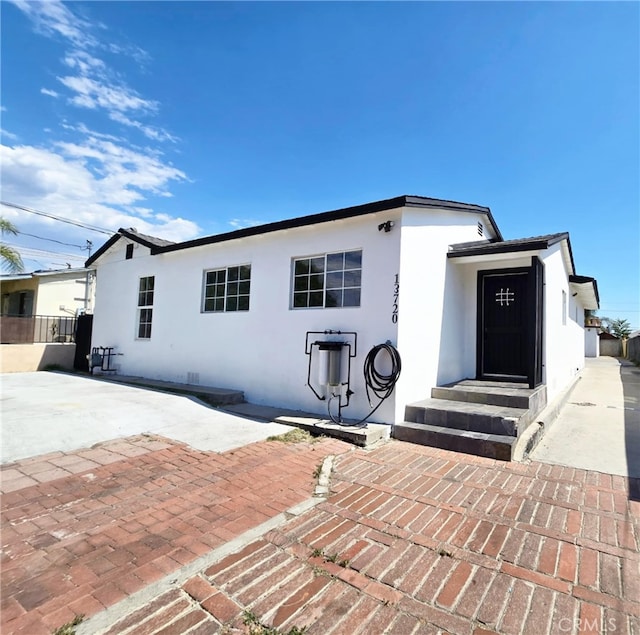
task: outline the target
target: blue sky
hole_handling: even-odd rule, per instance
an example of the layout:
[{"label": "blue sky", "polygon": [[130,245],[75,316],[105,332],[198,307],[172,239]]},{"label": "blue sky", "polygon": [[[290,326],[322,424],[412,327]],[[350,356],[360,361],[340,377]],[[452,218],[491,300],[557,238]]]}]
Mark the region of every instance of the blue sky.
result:
[{"label": "blue sky", "polygon": [[[423,2],[282,2],[29,2],[2,1],[2,197],[4,201],[110,231],[122,226],[177,241],[408,193],[490,206],[505,239],[569,230],[578,274],[598,278],[603,316],[625,318],[640,329],[640,4],[632,2]],[[83,262],[87,238],[97,248],[108,236],[2,205],[2,213],[24,233],[7,241],[21,248],[28,270]]]}]

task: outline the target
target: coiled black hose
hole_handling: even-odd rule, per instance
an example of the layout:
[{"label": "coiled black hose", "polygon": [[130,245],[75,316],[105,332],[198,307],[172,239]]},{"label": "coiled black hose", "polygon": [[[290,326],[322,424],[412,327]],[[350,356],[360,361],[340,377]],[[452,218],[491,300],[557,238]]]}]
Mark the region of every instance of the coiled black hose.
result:
[{"label": "coiled black hose", "polygon": [[[390,342],[373,346],[366,357],[364,363],[364,377],[367,395],[370,405],[372,405],[372,394],[376,396],[380,401],[362,420],[352,423],[345,423],[338,420],[331,413],[331,398],[328,403],[328,411],[330,419],[338,425],[354,427],[364,427],[366,420],[370,418],[382,404],[392,394],[401,372],[401,358],[399,352]],[[391,370],[387,375],[376,370],[376,358],[382,351],[386,352],[391,360]]]}]

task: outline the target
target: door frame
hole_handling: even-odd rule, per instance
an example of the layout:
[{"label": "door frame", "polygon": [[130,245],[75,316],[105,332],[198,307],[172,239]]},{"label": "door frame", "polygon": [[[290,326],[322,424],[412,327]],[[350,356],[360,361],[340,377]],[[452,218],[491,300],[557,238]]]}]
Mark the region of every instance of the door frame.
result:
[{"label": "door frame", "polygon": [[[536,255],[531,258],[531,266],[481,270],[477,271],[476,368],[476,376],[478,380],[495,381],[506,381],[527,383],[530,389],[542,384],[543,366],[543,336],[544,264]],[[526,275],[526,282],[528,309],[525,326],[526,336],[525,340],[526,352],[526,375],[522,376],[506,375],[485,375],[483,371],[484,363],[484,307],[485,303],[484,290],[484,279],[489,276],[512,275],[522,275]]]}]

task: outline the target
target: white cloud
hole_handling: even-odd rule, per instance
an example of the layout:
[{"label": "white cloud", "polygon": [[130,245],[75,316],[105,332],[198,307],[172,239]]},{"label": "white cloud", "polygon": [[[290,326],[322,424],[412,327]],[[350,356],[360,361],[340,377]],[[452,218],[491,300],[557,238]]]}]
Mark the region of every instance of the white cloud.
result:
[{"label": "white cloud", "polygon": [[[145,99],[129,86],[101,59],[94,54],[93,50],[102,50],[114,54],[131,56],[140,63],[148,61],[149,55],[139,47],[102,41],[92,34],[99,28],[102,32],[107,29],[103,25],[93,24],[79,16],[57,0],[49,0],[45,2],[32,2],[24,0],[12,0],[33,22],[38,30],[48,35],[57,34],[67,39],[73,48],[66,52],[62,60],[63,64],[76,73],[57,76],[58,81],[70,91],[69,103],[80,108],[105,111],[110,120],[138,130],[147,138],[157,142],[176,141],[176,137],[160,127],[150,125],[124,113],[156,115],[158,111],[158,103],[152,100]],[[60,96],[56,91],[44,88],[40,92],[53,97]]]},{"label": "white cloud", "polygon": [[38,30],[47,35],[57,34],[68,40],[78,47],[89,47],[97,45],[97,41],[91,34],[92,25],[69,10],[63,3],[58,0],[33,1],[29,0],[10,0],[31,19]]},{"label": "white cloud", "polygon": [[97,58],[85,51],[81,50],[73,50],[64,57],[63,61],[68,67],[76,69],[83,74],[87,74],[98,69],[102,71],[106,70],[106,64],[102,60]]},{"label": "white cloud", "polygon": [[144,200],[150,195],[170,196],[167,188],[171,182],[184,181],[186,177],[183,172],[162,162],[160,156],[149,156],[118,145],[111,141],[95,138],[87,138],[81,143],[57,143],[54,149],[40,148],[26,145],[2,146],[0,154],[3,198],[18,204],[116,231],[121,226],[137,226],[140,231],[173,240],[183,240],[197,236],[199,227],[191,221],[162,214],[158,215],[143,207],[138,213],[138,207],[131,204]]},{"label": "white cloud", "polygon": [[260,225],[264,223],[264,221],[261,221],[249,219],[243,219],[233,218],[228,223],[235,229],[241,229],[250,227],[254,227]]},{"label": "white cloud", "polygon": [[113,112],[109,115],[112,120],[127,126],[137,128],[148,138],[155,141],[168,141],[175,142],[179,139],[162,129],[145,125],[138,121],[134,120],[119,112]]},{"label": "white cloud", "polygon": [[129,110],[157,111],[157,103],[141,98],[131,89],[125,86],[110,85],[85,76],[67,76],[57,78],[61,83],[77,94],[71,100],[75,105],[93,109],[99,107],[103,108],[110,112],[115,111],[121,112]]},{"label": "white cloud", "polygon": [[[101,132],[89,129],[84,123],[73,120],[69,112],[61,123],[62,135],[56,139],[50,130],[48,143],[1,145],[0,159],[3,199],[10,202],[113,231],[121,227],[135,226],[141,232],[176,241],[194,238],[201,229],[193,222],[152,208],[159,197],[165,199],[172,196],[171,187],[189,180],[185,173],[169,163],[158,149],[136,146],[133,137],[140,133],[147,143],[176,142],[177,138],[159,126],[148,124],[147,118],[159,116],[159,103],[141,95],[107,63],[110,55],[126,55],[140,64],[149,62],[149,55],[139,47],[107,41],[107,27],[89,20],[78,12],[91,5],[64,4],[58,0],[35,2],[28,0],[11,0],[32,22],[39,33],[65,40],[70,45],[60,61],[63,69],[57,78],[62,89],[40,88],[43,95],[64,98],[73,106],[105,115],[104,122],[112,127]],[[67,232],[76,233],[81,241],[87,237],[86,231],[29,213],[11,210],[21,228],[46,224],[49,232],[61,231],[60,226]],[[126,135],[113,134],[114,123],[128,128]],[[89,234],[98,246],[101,237]],[[7,134],[7,139],[17,138]]]},{"label": "white cloud", "polygon": [[0,136],[12,140],[17,140],[18,138],[17,134],[12,133],[0,128]]}]

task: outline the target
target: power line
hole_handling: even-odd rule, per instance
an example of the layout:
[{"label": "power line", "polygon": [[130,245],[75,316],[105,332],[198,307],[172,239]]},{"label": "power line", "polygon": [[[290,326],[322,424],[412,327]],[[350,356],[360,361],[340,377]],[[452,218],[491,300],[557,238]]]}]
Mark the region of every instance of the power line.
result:
[{"label": "power line", "polygon": [[48,218],[76,226],[96,232],[105,234],[112,236],[114,232],[98,227],[85,224],[65,218],[57,216],[37,210],[29,208],[5,201],[0,201],[0,204],[9,207]]},{"label": "power line", "polygon": [[85,260],[84,255],[80,254],[71,254],[38,249],[26,247],[18,245],[8,243],[8,247],[9,246],[21,253],[32,255],[45,256],[53,256],[69,258],[81,260]]},{"label": "power line", "polygon": [[66,246],[76,247],[80,249],[87,249],[87,247],[85,246],[68,243],[56,240],[35,235],[18,230],[18,234],[46,241],[52,242]]}]

